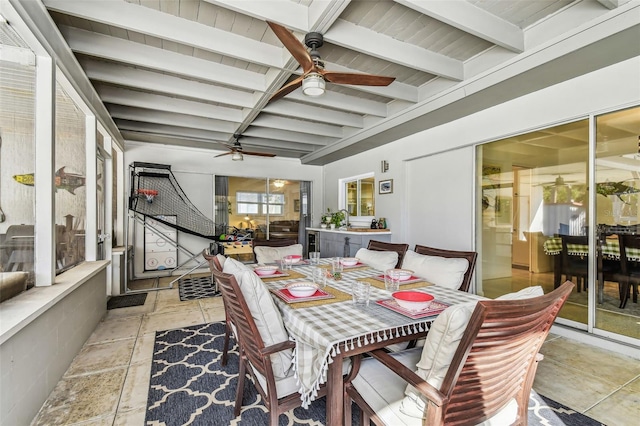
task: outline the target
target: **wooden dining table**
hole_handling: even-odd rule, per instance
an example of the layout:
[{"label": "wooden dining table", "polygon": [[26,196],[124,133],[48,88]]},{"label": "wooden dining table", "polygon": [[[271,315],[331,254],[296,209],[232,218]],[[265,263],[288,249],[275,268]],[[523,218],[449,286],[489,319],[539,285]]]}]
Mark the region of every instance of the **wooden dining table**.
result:
[{"label": "wooden dining table", "polygon": [[[274,299],[282,314],[284,324],[296,344],[293,367],[300,383],[300,391],[303,407],[307,407],[316,398],[316,392],[321,384],[326,383],[327,390],[326,405],[326,425],[342,425],[344,421],[343,361],[351,356],[388,346],[395,343],[417,339],[425,336],[436,315],[415,319],[380,305],[375,301],[391,299],[391,293],[384,289],[384,284],[371,277],[381,276],[382,271],[369,267],[361,266],[353,268],[345,268],[340,280],[328,280],[326,290],[333,294],[333,298],[309,302],[289,303],[274,295]],[[483,298],[469,293],[432,285],[425,281],[415,280],[406,286],[435,295],[435,300],[450,305]],[[313,267],[328,268],[329,259],[321,259],[319,265],[293,266],[290,276],[263,280],[270,290],[275,291],[282,288],[288,283],[295,280],[311,280]],[[372,282],[369,306],[353,305],[351,298],[351,285],[356,279]]]}]

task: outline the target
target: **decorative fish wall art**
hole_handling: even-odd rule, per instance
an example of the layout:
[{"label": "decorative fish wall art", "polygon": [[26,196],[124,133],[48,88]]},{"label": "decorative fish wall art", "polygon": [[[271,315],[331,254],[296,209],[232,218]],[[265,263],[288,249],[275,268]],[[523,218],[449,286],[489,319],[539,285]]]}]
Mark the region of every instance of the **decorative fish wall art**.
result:
[{"label": "decorative fish wall art", "polygon": [[[65,165],[56,171],[55,176],[55,183],[56,191],[59,189],[65,190],[75,196],[75,190],[80,187],[85,185],[86,181],[86,177],[79,174],[64,172]],[[34,186],[34,181],[35,173],[30,173],[28,174],[14,175],[13,177],[15,181],[21,184],[29,186]]]}]

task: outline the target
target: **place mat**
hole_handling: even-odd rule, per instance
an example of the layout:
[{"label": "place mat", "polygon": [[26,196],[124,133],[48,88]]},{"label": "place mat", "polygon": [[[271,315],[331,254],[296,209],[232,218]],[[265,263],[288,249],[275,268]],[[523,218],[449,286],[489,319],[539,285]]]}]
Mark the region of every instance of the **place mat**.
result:
[{"label": "place mat", "polygon": [[288,275],[282,275],[262,276],[258,276],[264,281],[279,280],[284,279],[288,279],[286,280],[292,279],[307,278],[307,276],[300,272],[298,272],[293,270],[289,270],[285,273]]},{"label": "place mat", "polygon": [[305,302],[296,303],[289,305],[293,308],[305,308],[346,301],[352,299],[351,294],[342,291],[332,287],[326,285],[322,290],[334,296],[333,298],[309,301]]},{"label": "place mat", "polygon": [[[413,289],[427,286],[431,286],[435,284],[433,284],[423,280],[420,281],[407,283],[408,284],[400,284],[400,289],[404,290],[409,289]],[[384,282],[374,277],[370,277],[368,278],[359,278],[356,280],[367,282],[373,286],[377,288],[385,290]]]},{"label": "place mat", "polygon": [[317,289],[313,295],[306,297],[299,297],[293,296],[287,288],[277,289],[272,289],[269,290],[278,297],[288,303],[300,303],[320,300],[329,299],[335,298],[335,296],[328,292],[323,289]]},{"label": "place mat", "polygon": [[450,306],[449,304],[439,301],[433,300],[427,309],[420,311],[411,311],[402,307],[393,299],[385,299],[381,300],[377,300],[375,303],[379,305],[392,310],[398,313],[413,319],[418,319],[433,316],[440,314],[443,310]]},{"label": "place mat", "polygon": [[262,275],[258,274],[254,269],[254,273],[255,273],[261,278],[277,278],[288,277],[291,275],[288,273],[278,269],[275,273],[267,275]]},{"label": "place mat", "polygon": [[[424,281],[424,278],[412,275],[409,279],[400,281],[400,285],[415,283]],[[385,279],[385,274],[380,274],[382,275],[373,276],[372,278],[381,282],[384,283]]]},{"label": "place mat", "polygon": [[[353,266],[344,266],[343,264],[343,273],[355,271],[359,270],[363,270],[370,269],[371,267],[367,265],[359,265],[357,264]],[[318,267],[325,269],[331,269],[331,265],[329,264],[321,264],[323,265],[318,265]]]}]

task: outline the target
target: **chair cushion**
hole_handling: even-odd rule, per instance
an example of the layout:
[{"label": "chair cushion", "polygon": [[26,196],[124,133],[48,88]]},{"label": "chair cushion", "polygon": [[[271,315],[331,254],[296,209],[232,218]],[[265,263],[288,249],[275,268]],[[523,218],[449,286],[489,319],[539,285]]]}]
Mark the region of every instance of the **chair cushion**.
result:
[{"label": "chair cushion", "polygon": [[[383,366],[380,362],[373,358],[363,359],[358,375],[352,382],[357,391],[377,414],[384,424],[396,426],[405,425],[422,426],[422,413],[417,416],[406,415],[407,407],[407,400],[402,398],[406,382],[391,370]],[[494,416],[477,426],[502,426],[513,423],[517,416],[517,402],[513,399]],[[390,355],[405,366],[410,367],[420,356],[420,348],[415,348]]]},{"label": "chair cushion", "polygon": [[256,256],[256,261],[259,263],[272,263],[281,260],[283,256],[290,255],[303,255],[303,250],[302,244],[295,244],[290,246],[280,247],[258,246],[253,249]]},{"label": "chair cushion", "polygon": [[[440,389],[451,362],[477,303],[477,300],[451,306],[442,312],[433,323],[427,335],[420,360],[416,365],[417,367],[416,374],[436,388]],[[412,386],[408,385],[405,392],[406,397],[402,407],[405,414],[422,417],[425,405],[420,393]],[[540,296],[544,294],[541,286],[524,288],[517,292],[504,295],[497,299],[508,300],[525,299]]]},{"label": "chair cushion", "polygon": [[226,258],[224,255],[220,254],[216,254],[216,257],[222,268],[223,266],[223,269],[225,264]]},{"label": "chair cushion", "polygon": [[[229,257],[225,262],[223,272],[234,274],[265,346],[269,346],[278,343],[289,340],[289,336],[284,326],[281,315],[263,281],[251,270],[245,265]],[[293,352],[289,349],[270,355],[275,378],[283,378],[287,376],[291,368]]]},{"label": "chair cushion", "polygon": [[414,271],[415,275],[422,277],[434,284],[453,289],[459,288],[469,267],[469,263],[467,259],[463,258],[449,258],[419,254],[412,250],[408,250],[405,255],[402,266],[403,269],[408,269]]},{"label": "chair cushion", "polygon": [[394,251],[377,251],[364,248],[360,248],[355,255],[361,262],[376,269],[384,271],[395,268],[398,260],[398,253]]}]

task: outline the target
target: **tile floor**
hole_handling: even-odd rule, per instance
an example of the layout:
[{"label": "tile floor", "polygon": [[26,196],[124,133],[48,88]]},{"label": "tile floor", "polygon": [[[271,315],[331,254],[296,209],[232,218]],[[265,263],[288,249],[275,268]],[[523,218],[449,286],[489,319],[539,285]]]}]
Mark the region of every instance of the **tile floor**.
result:
[{"label": "tile floor", "polygon": [[[110,310],[74,360],[31,424],[34,425],[144,425],[145,412],[155,331],[209,322],[224,320],[224,312],[221,299],[217,297],[185,302],[180,302],[177,286],[172,290],[149,291],[145,305]],[[545,357],[538,370],[533,387],[540,393],[588,415],[610,426],[636,425],[640,415],[640,361],[552,334],[541,349]],[[140,287],[147,285],[141,282]]]}]

